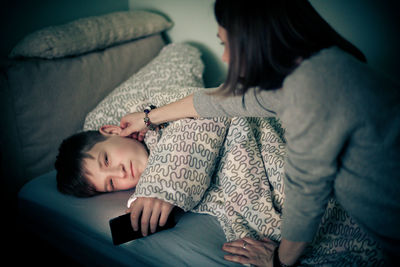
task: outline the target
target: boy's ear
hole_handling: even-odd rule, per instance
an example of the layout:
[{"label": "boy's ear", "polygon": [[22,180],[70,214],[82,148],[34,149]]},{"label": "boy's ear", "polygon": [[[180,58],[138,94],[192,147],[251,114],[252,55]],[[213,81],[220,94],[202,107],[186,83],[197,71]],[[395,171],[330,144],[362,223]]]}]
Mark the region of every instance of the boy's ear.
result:
[{"label": "boy's ear", "polygon": [[106,136],[119,136],[122,130],[119,126],[111,125],[103,125],[99,130],[100,133]]}]

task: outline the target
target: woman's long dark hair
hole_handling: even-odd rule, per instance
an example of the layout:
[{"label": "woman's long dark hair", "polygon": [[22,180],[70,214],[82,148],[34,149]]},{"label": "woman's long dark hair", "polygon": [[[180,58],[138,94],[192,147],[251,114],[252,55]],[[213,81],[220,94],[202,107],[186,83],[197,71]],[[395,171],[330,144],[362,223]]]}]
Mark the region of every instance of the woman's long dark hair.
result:
[{"label": "woman's long dark hair", "polygon": [[263,89],[276,89],[281,87],[285,77],[293,71],[297,65],[296,60],[308,58],[315,53],[325,48],[336,46],[349,53],[365,63],[366,59],[362,52],[342,37],[319,15],[307,0],[216,0],[214,8],[215,16],[218,24],[228,32],[229,54],[229,68],[227,78],[220,91],[225,92],[245,93],[249,87],[259,86]]}]

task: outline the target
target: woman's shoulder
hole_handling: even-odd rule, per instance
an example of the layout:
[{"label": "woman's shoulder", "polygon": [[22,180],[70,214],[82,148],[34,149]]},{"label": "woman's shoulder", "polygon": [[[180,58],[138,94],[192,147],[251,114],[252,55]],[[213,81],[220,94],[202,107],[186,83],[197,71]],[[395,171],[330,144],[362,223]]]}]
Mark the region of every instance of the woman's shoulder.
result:
[{"label": "woman's shoulder", "polygon": [[338,95],[345,95],[353,93],[357,91],[356,87],[359,87],[366,76],[370,76],[371,69],[364,63],[337,47],[331,47],[322,50],[307,59],[303,60],[300,64],[291,74],[287,76],[283,84],[283,88],[289,93],[294,95],[296,98],[303,97],[315,100],[328,100],[332,98],[337,98]]},{"label": "woman's shoulder", "polygon": [[[325,84],[334,81],[340,81],[350,68],[354,74],[354,68],[359,69],[364,64],[345,52],[336,47],[331,47],[322,50],[316,53],[309,58],[302,61],[296,69],[290,74],[286,78],[283,86],[288,88],[297,84],[297,85],[313,83],[318,83]],[[310,88],[308,85],[306,88]]]},{"label": "woman's shoulder", "polygon": [[376,110],[390,110],[400,98],[399,87],[386,77],[377,72],[365,63],[360,61],[351,55],[336,47],[332,47],[320,51],[308,59],[304,60],[285,80],[283,86],[283,90],[288,100],[287,106],[289,107],[287,112],[292,111],[289,115],[294,113],[321,114],[336,114],[338,118],[341,116],[346,116],[346,120],[350,120],[349,116],[354,116],[353,119],[369,116],[373,116]]}]

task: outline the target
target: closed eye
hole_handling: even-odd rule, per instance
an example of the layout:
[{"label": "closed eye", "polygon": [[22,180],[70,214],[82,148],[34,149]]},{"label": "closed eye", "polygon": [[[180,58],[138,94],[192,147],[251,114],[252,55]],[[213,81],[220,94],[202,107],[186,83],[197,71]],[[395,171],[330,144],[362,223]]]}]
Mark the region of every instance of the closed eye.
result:
[{"label": "closed eye", "polygon": [[107,153],[104,153],[104,165],[108,167],[110,163],[109,160]]},{"label": "closed eye", "polygon": [[113,181],[114,180],[110,179],[110,185],[111,191],[114,191],[115,190]]}]

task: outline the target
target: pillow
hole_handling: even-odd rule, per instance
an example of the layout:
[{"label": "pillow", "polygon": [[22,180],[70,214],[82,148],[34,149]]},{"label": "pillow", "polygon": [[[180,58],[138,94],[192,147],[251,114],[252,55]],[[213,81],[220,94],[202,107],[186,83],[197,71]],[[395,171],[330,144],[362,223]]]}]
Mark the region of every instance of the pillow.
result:
[{"label": "pillow", "polygon": [[162,16],[151,12],[143,11],[121,11],[100,16],[96,16],[79,19],[62,25],[48,27],[29,34],[14,47],[9,56],[12,58],[19,57],[36,57],[49,59],[77,55],[104,48],[127,41],[161,32],[171,27],[172,23]]},{"label": "pillow", "polygon": [[191,45],[180,43],[166,45],[158,55],[144,67],[119,86],[102,101],[86,117],[83,130],[96,130],[103,125],[109,124],[118,125],[122,116],[134,111],[143,111],[144,107],[150,104],[161,106],[179,99],[191,93],[196,89],[204,87],[202,76],[204,67],[199,50]]}]

